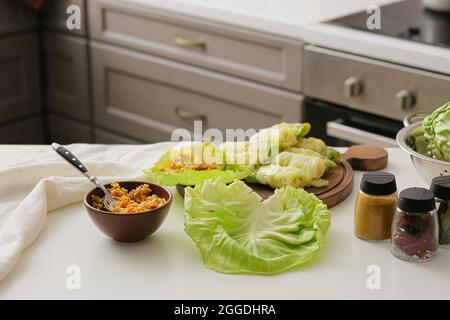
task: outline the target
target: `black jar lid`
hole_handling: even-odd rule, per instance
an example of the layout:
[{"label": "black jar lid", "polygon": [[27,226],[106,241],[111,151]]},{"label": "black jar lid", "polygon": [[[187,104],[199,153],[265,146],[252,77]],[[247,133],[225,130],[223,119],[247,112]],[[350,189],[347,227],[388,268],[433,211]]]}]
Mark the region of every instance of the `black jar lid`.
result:
[{"label": "black jar lid", "polygon": [[399,209],[403,211],[409,213],[427,213],[435,209],[436,207],[433,194],[429,189],[415,187],[406,189],[400,192],[398,201],[397,205]]},{"label": "black jar lid", "polygon": [[441,176],[433,178],[431,186],[431,190],[435,196],[436,197],[440,199],[448,201],[449,199],[450,201],[450,176]]},{"label": "black jar lid", "polygon": [[392,174],[385,172],[370,172],[368,173],[364,173],[361,181],[360,190],[367,194],[374,195],[389,195],[397,191],[395,176]]}]

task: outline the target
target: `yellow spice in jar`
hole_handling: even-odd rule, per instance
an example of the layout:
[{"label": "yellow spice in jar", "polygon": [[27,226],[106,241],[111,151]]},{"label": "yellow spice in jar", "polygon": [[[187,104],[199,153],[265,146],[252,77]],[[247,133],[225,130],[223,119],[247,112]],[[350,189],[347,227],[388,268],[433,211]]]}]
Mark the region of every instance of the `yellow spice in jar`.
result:
[{"label": "yellow spice in jar", "polygon": [[391,235],[391,228],[394,214],[396,209],[397,199],[397,192],[395,178],[392,174],[383,172],[373,172],[369,173],[365,173],[361,181],[361,189],[358,195],[355,207],[354,222],[354,231],[356,236],[362,239],[370,241],[382,241],[390,239]]},{"label": "yellow spice in jar", "polygon": [[360,192],[356,205],[355,210],[354,229],[357,236],[366,240],[379,241],[390,239],[391,235],[391,227],[394,213],[396,208],[397,198],[397,193],[385,196],[374,196],[363,193],[365,192]]}]

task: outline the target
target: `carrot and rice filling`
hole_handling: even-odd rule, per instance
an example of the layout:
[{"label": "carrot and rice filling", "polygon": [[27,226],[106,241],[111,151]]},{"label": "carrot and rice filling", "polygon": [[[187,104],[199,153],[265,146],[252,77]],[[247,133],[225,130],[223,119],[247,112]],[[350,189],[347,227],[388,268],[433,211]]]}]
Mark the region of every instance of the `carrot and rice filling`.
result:
[{"label": "carrot and rice filling", "polygon": [[[108,189],[116,202],[110,211],[117,213],[139,213],[158,208],[167,203],[167,200],[155,194],[151,194],[152,190],[148,184],[141,185],[130,191],[122,187],[117,182],[112,182],[111,185]],[[96,209],[105,210],[104,197],[92,195],[93,205]]]}]

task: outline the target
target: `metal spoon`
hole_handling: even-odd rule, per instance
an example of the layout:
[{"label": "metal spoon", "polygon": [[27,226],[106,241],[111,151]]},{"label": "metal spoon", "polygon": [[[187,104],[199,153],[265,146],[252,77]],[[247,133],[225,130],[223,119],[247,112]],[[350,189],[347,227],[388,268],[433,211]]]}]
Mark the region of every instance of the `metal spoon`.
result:
[{"label": "metal spoon", "polygon": [[65,160],[74,166],[78,170],[95,185],[102,190],[105,196],[104,199],[104,204],[107,209],[111,211],[111,209],[114,205],[116,201],[106,188],[105,186],[101,184],[96,176],[92,176],[78,158],[73,155],[69,150],[57,143],[52,143],[52,148]]}]

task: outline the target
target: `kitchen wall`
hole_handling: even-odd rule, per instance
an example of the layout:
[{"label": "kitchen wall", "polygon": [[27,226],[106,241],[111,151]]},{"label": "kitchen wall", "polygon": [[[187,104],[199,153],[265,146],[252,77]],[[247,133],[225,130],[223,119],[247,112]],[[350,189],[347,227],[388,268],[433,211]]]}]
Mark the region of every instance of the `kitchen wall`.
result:
[{"label": "kitchen wall", "polygon": [[0,0],[0,143],[42,143],[44,139],[44,133],[41,94],[41,74],[39,56],[39,43],[38,20],[34,13],[25,10],[14,1]]}]

